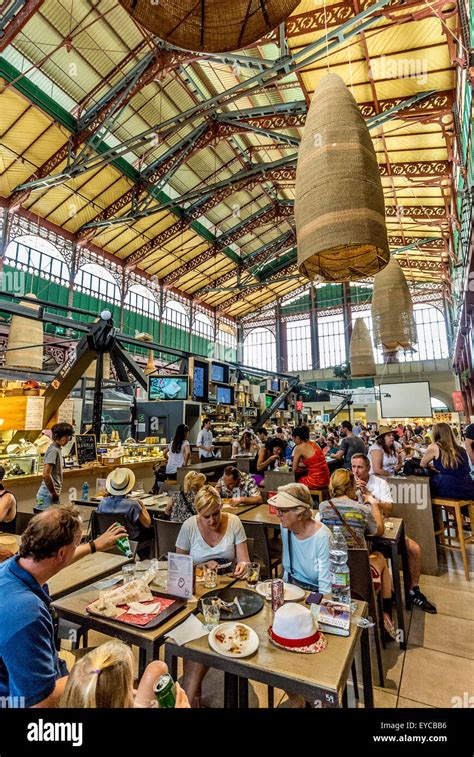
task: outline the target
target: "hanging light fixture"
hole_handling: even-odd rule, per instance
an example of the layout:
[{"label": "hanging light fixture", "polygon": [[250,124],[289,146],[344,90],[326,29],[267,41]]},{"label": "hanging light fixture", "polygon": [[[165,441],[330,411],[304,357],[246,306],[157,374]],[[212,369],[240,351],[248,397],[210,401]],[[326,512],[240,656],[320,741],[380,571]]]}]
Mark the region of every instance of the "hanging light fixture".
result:
[{"label": "hanging light fixture", "polygon": [[[148,358],[147,364],[144,370],[144,375],[149,375],[155,372],[156,368],[154,358],[154,350],[150,348]],[[136,339],[145,343],[153,341],[153,337],[151,334],[144,332],[135,335]]]},{"label": "hanging light fixture", "polygon": [[[20,368],[38,370],[42,370],[43,362],[43,345],[44,341],[43,322],[40,320],[34,320],[15,315],[13,315],[11,321],[7,343],[7,349],[5,355],[5,368]],[[38,311],[39,305],[26,300],[20,303],[23,307]],[[33,293],[29,293],[25,296],[32,299],[37,299]]]},{"label": "hanging light fixture", "polygon": [[373,275],[384,268],[389,259],[383,190],[376,156],[369,130],[353,96],[339,76],[330,73],[324,76],[315,90],[307,118],[302,141],[299,149],[296,182],[295,214],[298,246],[298,264],[300,273],[311,280],[320,277],[329,282],[341,282],[357,280]]},{"label": "hanging light fixture", "polygon": [[248,46],[258,41],[284,21],[298,5],[301,0],[166,0],[162,2],[152,2],[148,0],[119,0],[123,8],[141,25],[164,41],[186,50],[209,52],[221,52],[237,50]]},{"label": "hanging light fixture", "polygon": [[350,344],[350,364],[352,377],[371,376],[375,376],[376,372],[372,343],[369,331],[363,318],[356,318],[353,327]]},{"label": "hanging light fixture", "polygon": [[392,257],[386,268],[375,276],[372,303],[373,332],[375,345],[383,350],[387,362],[395,362],[397,351],[412,349],[417,342],[416,327],[414,318],[412,298],[403,272],[396,259]]}]

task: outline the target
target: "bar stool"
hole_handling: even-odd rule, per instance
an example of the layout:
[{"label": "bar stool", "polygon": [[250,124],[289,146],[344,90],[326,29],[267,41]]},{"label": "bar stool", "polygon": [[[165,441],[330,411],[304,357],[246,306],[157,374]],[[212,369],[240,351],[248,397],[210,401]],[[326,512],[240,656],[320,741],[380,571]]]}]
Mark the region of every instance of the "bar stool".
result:
[{"label": "bar stool", "polygon": [[[461,551],[466,581],[470,581],[469,568],[466,549],[466,545],[474,541],[474,534],[472,530],[474,522],[474,502],[470,500],[439,497],[433,497],[432,503],[438,524],[438,528],[435,532],[435,536],[439,535],[441,546],[445,549],[457,550]],[[471,522],[471,537],[464,537],[461,508],[468,506]],[[449,513],[454,511],[454,523],[455,533],[459,542],[459,546],[453,545],[450,530],[450,524]]]}]

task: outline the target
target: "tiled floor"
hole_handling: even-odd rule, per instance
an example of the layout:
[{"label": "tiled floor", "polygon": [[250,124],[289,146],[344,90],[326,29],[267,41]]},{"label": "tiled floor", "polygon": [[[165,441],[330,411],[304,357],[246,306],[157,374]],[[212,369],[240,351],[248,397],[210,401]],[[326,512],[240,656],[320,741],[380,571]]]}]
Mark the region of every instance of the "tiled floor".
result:
[{"label": "tiled floor", "polygon": [[[375,653],[372,648],[372,659],[375,708],[416,708],[466,706],[474,693],[474,544],[468,545],[471,582],[465,581],[460,553],[439,551],[441,576],[422,576],[420,584],[422,590],[437,607],[438,611],[436,615],[427,614],[416,608],[404,614],[408,643],[407,650],[401,650],[395,642],[388,643],[386,649],[382,651],[385,680],[383,689],[379,684]],[[217,708],[223,707],[223,674],[211,670],[205,677],[203,687],[203,706]],[[249,694],[249,707],[267,707],[267,687],[252,681]],[[283,691],[275,690],[275,706],[289,706],[288,698]],[[101,634],[90,632],[89,637],[89,646],[96,646],[107,639]],[[355,701],[352,682],[348,686],[348,700],[351,707],[364,706]],[[362,678],[359,671],[359,685]]]}]

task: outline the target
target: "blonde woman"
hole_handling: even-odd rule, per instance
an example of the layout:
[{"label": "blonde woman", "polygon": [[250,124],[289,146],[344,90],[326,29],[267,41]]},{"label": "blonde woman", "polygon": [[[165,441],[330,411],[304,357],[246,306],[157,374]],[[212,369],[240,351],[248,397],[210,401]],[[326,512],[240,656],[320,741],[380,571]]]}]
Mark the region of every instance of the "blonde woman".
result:
[{"label": "blonde woman", "polygon": [[[331,529],[335,526],[343,526],[344,535],[349,548],[367,547],[365,536],[378,536],[384,533],[384,521],[376,499],[371,494],[366,494],[362,503],[358,501],[355,478],[352,472],[345,469],[338,469],[332,474],[329,485],[331,499],[320,503],[319,508],[321,521]],[[392,608],[392,591],[390,575],[385,557],[379,552],[374,552],[369,554],[373,582],[376,589],[381,587],[384,616],[384,627],[387,633],[392,639],[396,640],[396,633],[391,616]]]},{"label": "blonde woman", "polygon": [[[194,502],[197,514],[183,523],[176,544],[176,553],[192,555],[195,564],[217,567],[217,559],[227,559],[236,563],[234,575],[239,578],[243,578],[249,558],[245,532],[238,516],[222,512],[222,503],[219,493],[214,487],[207,485],[199,489]],[[201,685],[208,668],[201,664],[185,661],[184,666],[184,687],[193,707],[199,707],[201,703]]]},{"label": "blonde woman", "polygon": [[166,513],[170,516],[170,520],[174,522],[183,522],[197,513],[194,504],[196,493],[206,484],[207,480],[205,475],[196,471],[189,471],[184,478],[182,491],[173,493],[172,497],[172,501],[166,509]]},{"label": "blonde woman", "polygon": [[446,423],[438,423],[433,426],[433,442],[429,444],[420,463],[422,467],[432,469],[435,473],[430,479],[430,487],[432,496],[436,496],[461,499],[474,499],[474,482],[471,478],[469,460],[466,450],[457,444],[450,426]]},{"label": "blonde woman", "polygon": [[281,521],[281,532],[283,548],[283,558],[284,580],[297,585],[306,590],[327,594],[331,592],[329,549],[330,530],[320,522],[314,520],[313,504],[311,495],[307,486],[299,483],[292,483],[278,488],[276,495],[270,498],[269,502],[277,508],[277,514]]},{"label": "blonde woman", "polygon": [[[147,666],[137,689],[133,689],[133,658],[131,649],[120,641],[110,641],[92,650],[79,660],[70,673],[60,704],[63,708],[149,708],[157,706],[153,691],[154,684],[160,677],[168,672],[166,664],[155,660]],[[190,708],[187,696],[176,682],[176,708]]]}]

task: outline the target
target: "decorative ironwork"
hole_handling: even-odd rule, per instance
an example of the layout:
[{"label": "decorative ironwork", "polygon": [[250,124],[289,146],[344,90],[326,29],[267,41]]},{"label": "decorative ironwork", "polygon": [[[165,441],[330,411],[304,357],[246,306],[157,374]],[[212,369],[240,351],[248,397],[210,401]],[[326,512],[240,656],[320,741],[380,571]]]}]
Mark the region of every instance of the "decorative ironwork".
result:
[{"label": "decorative ironwork", "polygon": [[391,162],[389,167],[387,164],[379,164],[380,172],[382,176],[389,176],[422,177],[444,177],[448,178],[450,174],[450,165],[448,161],[420,161],[416,162],[401,162],[399,163]]}]

